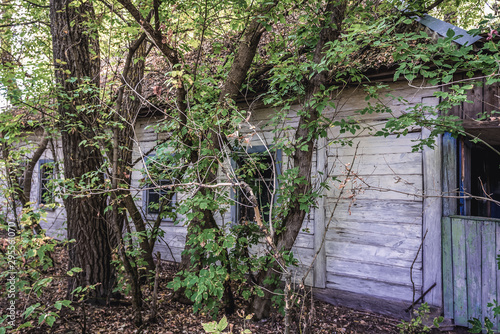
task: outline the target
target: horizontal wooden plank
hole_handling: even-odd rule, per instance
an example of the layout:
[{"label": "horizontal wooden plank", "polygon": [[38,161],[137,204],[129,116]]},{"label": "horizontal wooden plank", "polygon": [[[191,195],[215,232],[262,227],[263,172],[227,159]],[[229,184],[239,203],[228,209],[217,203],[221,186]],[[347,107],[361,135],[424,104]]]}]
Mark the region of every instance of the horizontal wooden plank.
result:
[{"label": "horizontal wooden plank", "polygon": [[452,218],[452,224],[457,223],[463,224],[467,221],[473,221],[477,223],[484,223],[489,222],[500,223],[500,219],[498,218],[492,218],[468,216],[458,216],[454,215],[449,217]]},{"label": "horizontal wooden plank", "polygon": [[[361,279],[374,280],[391,284],[396,284],[408,286],[412,286],[410,275],[410,268],[406,267],[401,267],[390,265],[384,265],[368,263],[360,261],[351,261],[330,257],[327,260],[327,269],[330,275],[336,275],[354,277]],[[413,280],[416,286],[420,287],[422,284],[422,270],[413,270]]]},{"label": "horizontal wooden plank", "polygon": [[314,219],[304,219],[299,235],[301,234],[310,235],[314,235],[315,232],[315,228]]},{"label": "horizontal wooden plank", "polygon": [[[337,233],[337,231],[344,232],[348,230],[353,231],[353,233],[360,233],[364,234],[371,233],[377,233],[383,235],[407,238],[420,238],[422,230],[421,224],[406,224],[394,222],[389,222],[382,219],[385,217],[376,217],[381,221],[370,220],[372,221],[356,221],[350,217],[342,219],[333,218],[329,228],[332,229]],[[397,228],[395,228],[395,224],[397,224]]]},{"label": "horizontal wooden plank", "polygon": [[294,246],[295,247],[306,248],[313,249],[314,247],[314,235],[310,234],[299,233],[295,241]]},{"label": "horizontal wooden plank", "polygon": [[[342,193],[342,199],[348,199],[354,196],[356,199],[401,200],[405,200],[422,201],[422,175],[370,175],[362,177],[351,177],[349,182],[345,186]],[[328,200],[337,198],[341,193],[340,184],[337,180],[330,183],[332,186],[327,192]],[[345,178],[341,176],[340,181],[343,181]]]},{"label": "horizontal wooden plank", "polygon": [[177,234],[171,233],[164,233],[166,234],[162,237],[160,239],[159,237],[157,242],[161,244],[168,244],[168,246],[173,247],[184,249],[186,237],[186,233],[175,233]]},{"label": "horizontal wooden plank", "polygon": [[410,250],[416,250],[420,246],[421,240],[419,236],[407,237],[382,234],[375,232],[363,232],[349,229],[335,228],[329,228],[325,239],[330,242],[343,242],[364,245],[368,245]]},{"label": "horizontal wooden plank", "polygon": [[[369,104],[374,105],[379,101],[374,99],[367,101],[365,99],[366,93],[360,89],[348,89],[343,91],[341,99],[334,101],[335,107],[325,109],[323,115],[330,119],[337,119],[349,117],[365,122],[396,117],[402,114],[409,108],[413,107],[418,103],[435,104],[436,98],[432,97],[433,90],[417,89],[410,87],[404,87],[399,87],[391,90],[395,96],[389,96],[385,93],[380,96],[381,101],[392,110],[392,115],[388,113],[377,113],[361,115],[358,111],[364,109]],[[251,116],[251,121],[254,126],[271,130],[277,126],[268,126],[269,120],[277,114],[275,108],[267,108],[254,111]],[[287,117],[282,126],[287,126],[296,127],[298,122],[297,111],[301,109],[301,105],[294,105],[287,113]]]},{"label": "horizontal wooden plank", "polygon": [[398,138],[396,135],[391,135],[387,137],[380,137],[364,135],[352,139],[352,146],[333,144],[328,145],[328,156],[353,156],[356,151],[356,155],[377,155],[393,153],[394,154],[408,153],[412,152],[412,147],[421,137],[421,132],[414,132]]},{"label": "horizontal wooden plank", "polygon": [[350,105],[346,105],[346,107],[336,111],[328,110],[325,116],[330,119],[333,117],[337,120],[344,118],[348,118],[351,120],[355,120],[359,122],[368,122],[380,120],[384,121],[390,118],[395,117],[399,117],[407,113],[409,109],[414,108],[416,104],[421,102],[411,101],[407,104],[402,104],[394,101],[386,106],[390,108],[391,113],[385,112],[377,112],[361,114],[360,110],[367,107],[367,104],[363,104],[359,102]]},{"label": "horizontal wooden plank", "polygon": [[[348,242],[339,242],[327,241],[325,246],[327,257],[335,257],[341,259],[353,261],[362,261],[375,264],[388,265],[392,265],[404,267],[410,267],[417,253],[417,249],[412,250],[395,247],[387,247],[359,244],[355,244]],[[419,254],[415,266],[416,269],[421,268],[421,254]]]},{"label": "horizontal wooden plank", "polygon": [[133,150],[133,154],[135,157],[144,156],[151,150],[156,147],[157,143],[155,138],[154,140],[146,141],[140,141],[139,145],[141,146],[139,147],[135,146]]},{"label": "horizontal wooden plank", "polygon": [[[411,302],[413,297],[413,291],[411,287],[404,285],[388,284],[388,283],[365,279],[361,279],[354,277],[327,274],[327,288],[337,289],[347,291],[354,292],[371,296],[401,300],[409,302],[408,307]],[[415,294],[420,296],[420,291]],[[420,287],[415,287],[420,290]]]},{"label": "horizontal wooden plank", "polygon": [[[376,199],[371,200],[359,199],[354,202],[341,200],[335,210],[334,217],[339,220],[344,219],[351,219],[360,222],[369,222],[374,221],[378,222],[397,223],[422,224],[422,203],[418,201],[395,200],[391,201]],[[326,215],[326,219],[329,219],[337,201],[331,198],[327,200]]]},{"label": "horizontal wooden plank", "polygon": [[[388,153],[380,155],[370,155],[358,154],[355,159],[351,156],[347,155],[328,158],[329,175],[341,176],[346,174],[349,169],[357,175],[359,176],[378,175],[395,175],[422,174],[422,155],[419,151],[415,153],[398,153],[394,154]],[[354,160],[353,165],[351,165]]]},{"label": "horizontal wooden plank", "polygon": [[297,259],[300,265],[305,265],[307,266],[311,264],[315,253],[313,249],[308,248],[294,247],[296,246],[292,247],[292,251],[294,255],[294,258]]},{"label": "horizontal wooden plank", "polygon": [[381,103],[389,107],[421,103],[423,98],[433,96],[434,90],[410,87],[407,83],[401,82],[396,82],[394,83],[390,83],[388,89],[380,92],[378,99],[373,98],[366,100],[367,93],[362,89],[358,87],[344,89],[341,93],[340,98],[334,100],[337,110],[360,110],[368,106],[368,103],[375,105]]},{"label": "horizontal wooden plank", "polygon": [[351,292],[330,287],[321,289],[315,288],[314,291],[314,297],[319,300],[335,305],[352,308],[352,309],[384,315],[398,319],[410,320],[410,313],[404,311],[411,303],[391,298],[383,298],[371,296],[360,292]]},{"label": "horizontal wooden plank", "polygon": [[[362,96],[347,102],[336,110],[327,112],[325,116],[329,118],[335,117],[335,119],[347,118],[361,122],[367,122],[379,120],[386,120],[395,117],[399,117],[407,113],[421,103],[427,106],[435,106],[438,104],[439,98],[428,96],[429,92],[420,91],[420,93],[409,95],[405,101],[394,98],[387,98],[384,103],[387,108],[389,108],[390,112],[377,112],[361,114],[359,111],[369,106]],[[371,101],[371,106],[375,106],[378,101]]]},{"label": "horizontal wooden plank", "polygon": [[[359,123],[360,128],[354,134],[350,132],[344,133],[340,133],[341,130],[339,126],[328,128],[328,135],[329,145],[339,145],[339,139],[343,139],[343,142],[357,138],[362,137],[373,137],[377,132],[382,130],[385,127],[386,121],[371,121],[373,122]],[[407,128],[408,133],[421,133],[421,127],[417,126],[411,126]],[[392,135],[396,137],[398,135]]]},{"label": "horizontal wooden plank", "polygon": [[67,238],[67,233],[66,215],[64,208],[59,208],[53,211],[47,211],[47,215],[46,219],[40,221],[41,228],[46,230],[46,235],[50,237],[54,238],[58,240],[62,240]]}]

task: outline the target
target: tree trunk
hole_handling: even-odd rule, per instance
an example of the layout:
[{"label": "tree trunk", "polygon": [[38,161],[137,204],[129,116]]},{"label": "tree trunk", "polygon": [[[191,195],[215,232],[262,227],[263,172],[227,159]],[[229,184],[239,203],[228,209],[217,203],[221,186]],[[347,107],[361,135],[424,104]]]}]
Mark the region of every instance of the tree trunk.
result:
[{"label": "tree trunk", "polygon": [[[56,82],[59,87],[58,106],[64,161],[64,175],[66,180],[72,182],[76,185],[81,184],[91,187],[90,182],[84,175],[93,172],[98,184],[103,182],[103,174],[99,172],[103,159],[94,138],[95,134],[93,129],[98,127],[97,119],[99,107],[98,92],[100,80],[100,55],[97,32],[92,26],[95,17],[92,2],[85,2],[50,0],[51,31]],[[78,286],[96,285],[87,296],[90,302],[106,304],[112,291],[113,279],[108,225],[105,219],[104,210],[107,204],[105,196],[93,194],[90,191],[83,196],[78,196],[68,188],[67,196],[64,200],[67,216],[68,239],[76,240],[69,245],[69,267],[79,267],[83,271],[69,280],[68,293]]]},{"label": "tree trunk", "polygon": [[[296,185],[292,195],[292,200],[289,205],[290,207],[287,215],[283,220],[284,231],[276,237],[276,248],[280,251],[290,251],[296,239],[302,225],[305,215],[305,211],[300,209],[299,196],[310,193],[312,188],[311,179],[311,172],[314,144],[319,134],[320,129],[315,133],[310,133],[313,129],[312,124],[319,120],[320,114],[313,101],[317,98],[316,95],[321,92],[321,87],[326,86],[328,73],[324,72],[315,73],[306,85],[306,90],[304,107],[305,111],[301,117],[295,135],[295,149],[293,157],[294,167],[299,168],[298,178],[305,178],[305,182]],[[313,59],[314,63],[319,64],[323,58],[325,44],[339,38],[345,14],[347,2],[330,0],[325,7],[328,19],[320,34],[320,38],[316,46]],[[254,319],[259,320],[268,316],[272,305],[271,301],[272,293],[276,288],[278,284],[263,284],[279,272],[279,266],[275,262],[257,275],[257,285],[265,287],[263,297],[255,296],[250,306],[250,312],[254,314]],[[305,145],[308,150],[303,150]]]},{"label": "tree trunk", "polygon": [[[257,50],[258,45],[265,30],[261,22],[262,18],[258,17],[251,20],[245,30],[230,70],[223,84],[218,100],[218,108],[226,108],[229,100],[233,100],[238,95],[250,68]],[[180,59],[176,49],[169,45],[159,29],[153,27],[142,15],[130,0],[118,0],[128,11],[141,26],[149,37],[168,60],[173,67],[180,64]],[[197,270],[196,265],[192,267],[191,258],[188,252],[189,248],[187,242],[190,238],[203,229],[210,228],[218,228],[212,211],[194,208],[203,214],[202,220],[196,219],[190,222],[186,239],[186,247],[181,259],[180,270]],[[176,103],[178,110],[178,119],[181,127],[186,127],[188,122],[187,113],[187,93],[181,80],[176,88]],[[203,134],[201,140],[206,140],[210,149],[217,155],[222,151],[220,136],[224,136],[223,129],[221,133],[210,130]],[[199,175],[205,175],[204,179],[197,181],[205,183],[215,182],[218,163],[217,159],[211,159],[210,170],[202,171]],[[226,310],[232,312],[234,305],[228,280],[226,281],[225,298],[227,302]],[[194,142],[201,138],[192,138],[188,130],[181,140],[186,147],[193,147]],[[263,5],[260,11],[265,14],[276,5],[277,1]],[[199,160],[198,152],[193,150],[191,154],[191,163],[196,164]],[[180,289],[176,294],[178,301],[187,301],[182,297],[182,293]],[[202,190],[206,196],[214,195],[209,189]]]},{"label": "tree trunk", "polygon": [[[119,90],[116,105],[116,122],[123,120],[121,129],[114,128],[114,141],[113,154],[110,160],[113,162],[112,185],[114,189],[118,188],[130,188],[132,168],[132,158],[134,130],[135,121],[141,105],[142,82],[144,75],[146,50],[145,33],[133,43],[129,50],[122,75],[122,85]],[[129,191],[122,190],[116,193],[116,196],[120,197],[118,203],[121,207],[126,208],[131,218],[137,232],[146,233],[146,224]],[[146,261],[148,272],[154,271],[156,267],[154,263],[153,254],[153,246],[145,236],[140,242],[140,246],[143,252],[142,258]]]},{"label": "tree trunk", "polygon": [[23,206],[26,206],[28,202],[30,202],[32,186],[33,171],[40,158],[46,149],[47,145],[49,141],[49,135],[44,132],[42,135],[43,137],[33,155],[29,161],[25,170],[23,179],[24,179],[22,186],[23,186],[23,190],[19,197]]}]

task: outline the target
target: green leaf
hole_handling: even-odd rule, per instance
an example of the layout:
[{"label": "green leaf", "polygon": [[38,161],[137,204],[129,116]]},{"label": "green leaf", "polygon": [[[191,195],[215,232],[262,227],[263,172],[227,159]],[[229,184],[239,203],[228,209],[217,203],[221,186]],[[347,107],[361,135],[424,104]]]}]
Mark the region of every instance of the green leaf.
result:
[{"label": "green leaf", "polygon": [[217,326],[217,330],[222,332],[228,325],[228,322],[226,316],[224,316],[220,321],[218,325]]},{"label": "green leaf", "polygon": [[78,267],[75,267],[71,269],[67,272],[68,277],[69,276],[73,276],[75,274],[73,273],[78,273],[83,271],[82,269]]},{"label": "green leaf", "polygon": [[64,300],[60,301],[56,301],[54,305],[54,306],[57,310],[61,310],[63,306],[66,307],[70,307],[71,303],[71,301],[69,300]]},{"label": "green leaf", "polygon": [[46,318],[46,322],[51,328],[54,323],[56,319],[55,316],[49,315],[51,316],[47,316]]},{"label": "green leaf", "polygon": [[36,303],[36,304],[29,306],[26,310],[22,315],[24,315],[25,319],[29,317],[33,312],[33,311],[41,305],[40,303]]},{"label": "green leaf", "polygon": [[443,77],[443,81],[444,83],[448,83],[453,79],[453,75],[452,74],[448,74],[450,75],[445,75],[447,76]]},{"label": "green leaf", "polygon": [[414,74],[408,74],[405,76],[408,81],[411,81],[415,79],[416,77],[416,75]]},{"label": "green leaf", "polygon": [[217,327],[217,323],[214,321],[215,322],[206,323],[202,323],[203,329],[204,327],[205,332],[209,333],[213,333],[215,332]]}]

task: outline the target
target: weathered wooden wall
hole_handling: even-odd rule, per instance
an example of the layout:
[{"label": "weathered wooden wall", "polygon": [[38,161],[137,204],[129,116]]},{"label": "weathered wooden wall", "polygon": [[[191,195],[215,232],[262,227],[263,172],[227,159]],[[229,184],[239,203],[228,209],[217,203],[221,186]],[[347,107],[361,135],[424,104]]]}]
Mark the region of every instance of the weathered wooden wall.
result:
[{"label": "weathered wooden wall", "polygon": [[350,163],[351,173],[342,194],[338,183],[333,183],[326,200],[326,219],[332,221],[326,233],[327,287],[380,297],[386,297],[411,301],[413,296],[410,275],[410,268],[414,260],[413,275],[417,296],[420,295],[422,283],[422,265],[421,254],[417,257],[417,251],[421,242],[422,228],[422,154],[411,152],[412,139],[417,139],[421,133],[413,133],[406,137],[390,136],[386,138],[374,138],[368,135],[353,138],[353,147],[359,144],[357,153],[354,148],[330,148],[329,159],[330,177],[336,177],[342,182],[347,176],[346,165]]},{"label": "weathered wooden wall", "polygon": [[[406,83],[390,84],[390,91],[394,96],[403,98],[382,97],[381,102],[392,109],[392,115],[375,113],[362,115],[357,112],[376,100],[366,101],[364,91],[355,88],[344,90],[335,107],[326,111],[325,116],[332,119],[349,118],[358,122],[362,129],[354,134],[340,134],[338,128],[331,128],[327,139],[320,141],[316,147],[313,180],[322,180],[327,176],[331,187],[318,202],[318,207],[303,227],[308,229],[307,233],[300,233],[295,249],[298,257],[310,259],[318,252],[313,273],[315,287],[355,292],[361,295],[411,301],[415,290],[415,298],[421,297],[423,282],[423,266],[422,251],[417,255],[422,239],[423,219],[427,217],[426,223],[431,230],[428,246],[428,282],[440,274],[440,259],[430,256],[433,251],[440,251],[440,221],[441,202],[437,201],[427,203],[429,214],[423,209],[424,190],[434,195],[440,191],[440,167],[435,165],[435,154],[440,155],[439,151],[429,151],[425,160],[422,152],[413,152],[412,145],[423,136],[420,128],[411,129],[407,136],[374,137],[373,133],[381,128],[389,117],[400,115],[417,104],[436,105],[437,99],[432,96],[432,90],[410,88]],[[270,127],[265,125],[273,110],[261,110],[253,113],[253,121],[260,126],[264,135],[269,136]],[[301,106],[295,106],[284,125],[294,128],[299,120],[294,112]],[[428,300],[432,304],[441,306],[440,283],[437,281],[436,296]],[[424,160],[428,164],[427,168],[435,177],[424,180],[423,173]],[[352,140],[351,146],[343,146],[336,143],[337,139]],[[349,176],[350,181],[341,186],[348,174],[347,168],[352,168]],[[413,285],[410,278],[410,269],[413,265]],[[323,177],[316,172],[323,172]]]},{"label": "weathered wooden wall", "polygon": [[477,318],[484,322],[484,317],[488,317],[494,324],[496,330],[500,329],[500,321],[494,318],[492,308],[488,308],[487,304],[500,299],[500,273],[497,268],[496,258],[500,243],[500,219],[462,216],[451,216],[442,218],[443,240],[443,269],[444,297],[445,301],[444,308],[445,314],[453,318],[456,325],[469,326],[468,321]]},{"label": "weathered wooden wall", "polygon": [[[436,101],[431,90],[410,88],[406,83],[390,84],[391,94],[404,100],[382,97],[381,102],[392,109],[392,115],[374,113],[361,116],[355,112],[366,107],[365,95],[362,91],[353,89],[345,92],[337,103],[340,107],[330,113],[336,117],[354,116],[363,129],[355,134],[342,135],[334,128],[330,130],[329,139],[339,138],[352,140],[352,146],[340,146],[334,143],[328,146],[328,176],[338,179],[327,193],[325,208],[325,224],[331,221],[326,233],[326,288],[354,292],[365,296],[394,299],[411,302],[414,297],[421,297],[423,282],[423,265],[422,252],[417,253],[422,240],[423,219],[425,215],[423,203],[424,193],[429,187],[424,183],[423,170],[424,157],[422,152],[413,152],[412,145],[423,136],[420,128],[411,129],[407,136],[374,137],[373,133],[381,128],[387,118],[400,115],[418,103],[435,106]],[[436,223],[439,230],[439,216]],[[350,182],[344,182],[347,176]]]}]

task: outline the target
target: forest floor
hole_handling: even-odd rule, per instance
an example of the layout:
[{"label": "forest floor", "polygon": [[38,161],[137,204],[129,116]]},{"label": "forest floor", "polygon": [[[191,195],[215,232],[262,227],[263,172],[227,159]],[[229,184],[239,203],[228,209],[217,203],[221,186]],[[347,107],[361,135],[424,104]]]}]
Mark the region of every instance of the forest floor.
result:
[{"label": "forest floor", "polygon": [[[172,280],[176,270],[176,264],[163,262],[159,274],[158,305],[158,316],[156,322],[148,321],[150,312],[147,306],[144,315],[146,322],[141,328],[134,327],[131,302],[126,298],[107,307],[102,307],[85,304],[75,305],[74,311],[64,307],[54,324],[50,327],[46,324],[38,325],[37,319],[32,320],[33,327],[29,329],[23,329],[21,333],[36,334],[40,333],[69,334],[89,333],[94,334],[103,333],[205,333],[202,323],[207,323],[213,320],[206,315],[193,313],[192,307],[173,301],[173,291],[167,288],[167,283]],[[396,319],[375,314],[332,305],[317,300],[313,302],[313,312],[307,312],[308,326],[308,333],[326,333],[330,334],[341,333],[361,333],[365,334],[380,333],[390,334],[401,333],[397,326],[401,321]],[[242,333],[245,328],[254,333],[284,333],[284,318],[275,311],[269,319],[258,322],[246,319],[243,300],[237,300],[238,312],[228,317],[229,326],[225,329],[226,333]],[[66,287],[66,279],[54,279],[41,296],[32,295],[28,296],[24,295],[19,296],[16,305],[18,311],[17,322],[20,323],[20,314],[30,305],[37,303],[44,305],[53,305],[55,301],[65,299]],[[59,277],[64,276],[67,260],[66,251],[59,251],[52,256],[56,265],[46,273],[50,276]],[[5,310],[7,306],[7,300],[3,297],[0,301],[0,309]],[[293,321],[291,333],[300,333],[297,329],[297,321]],[[450,333],[466,333],[466,331],[455,331]],[[216,319],[222,319],[222,313]]]}]

